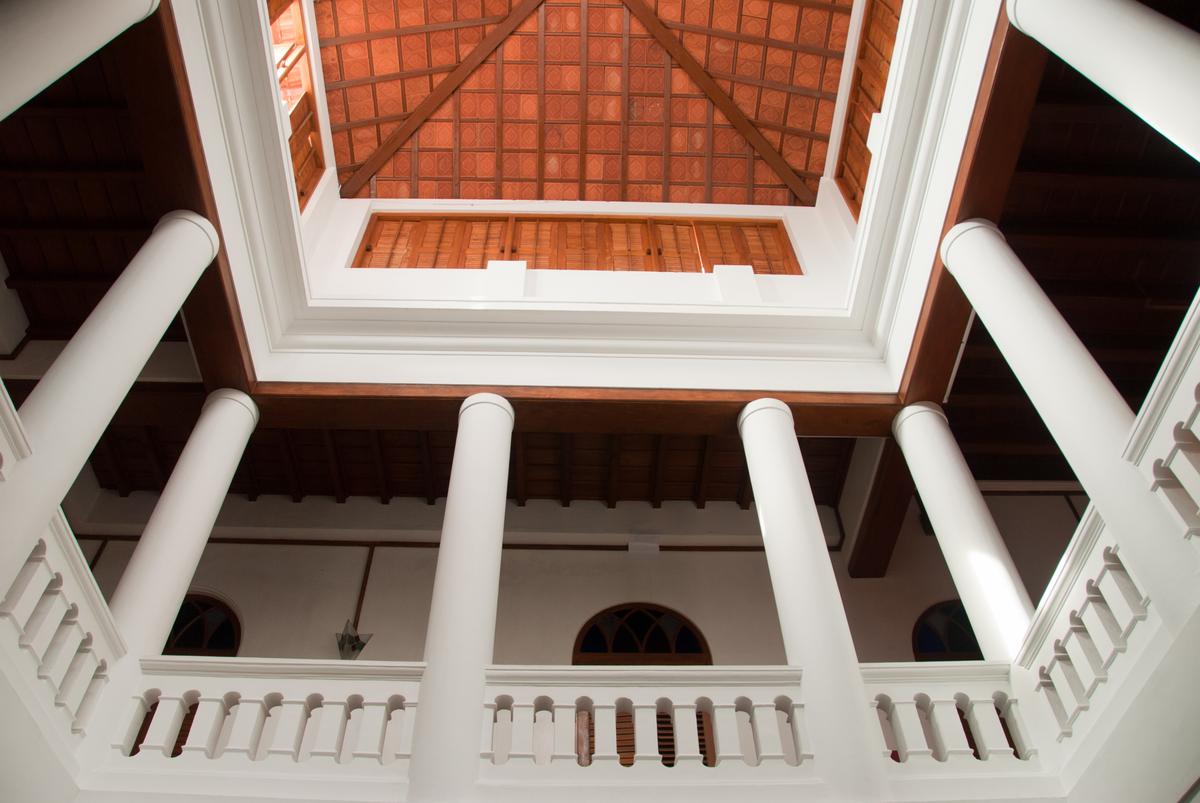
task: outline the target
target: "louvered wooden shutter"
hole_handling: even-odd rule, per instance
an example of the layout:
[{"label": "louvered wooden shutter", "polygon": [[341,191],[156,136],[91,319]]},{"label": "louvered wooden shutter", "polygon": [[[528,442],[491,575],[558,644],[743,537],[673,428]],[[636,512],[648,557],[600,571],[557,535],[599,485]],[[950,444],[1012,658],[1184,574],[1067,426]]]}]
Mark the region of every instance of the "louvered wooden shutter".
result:
[{"label": "louvered wooden shutter", "polygon": [[696,713],[699,742],[699,749],[704,765],[711,767],[716,765],[716,749],[713,737],[712,718],[709,712],[697,709]]},{"label": "louvered wooden shutter", "polygon": [[657,726],[658,748],[663,764],[669,767],[674,767],[676,758],[674,729],[671,714],[667,712],[659,711],[656,717]]},{"label": "louvered wooden shutter", "polygon": [[702,264],[696,246],[695,237],[691,222],[654,221],[653,232],[656,242],[655,253],[658,259],[657,270],[675,272],[701,272]]},{"label": "louvered wooden shutter", "polygon": [[632,271],[651,270],[654,263],[649,227],[645,221],[610,221],[604,224],[606,232],[611,265],[611,269],[621,271]]},{"label": "louvered wooden shutter", "polygon": [[800,273],[782,225],[776,222],[746,221],[716,222],[696,221],[695,228],[705,268],[710,271],[714,265],[752,265],[756,274],[796,274]]},{"label": "louvered wooden shutter", "polygon": [[635,758],[635,742],[634,719],[632,712],[616,712],[616,733],[617,751],[619,758],[619,763],[623,766],[632,766]]}]

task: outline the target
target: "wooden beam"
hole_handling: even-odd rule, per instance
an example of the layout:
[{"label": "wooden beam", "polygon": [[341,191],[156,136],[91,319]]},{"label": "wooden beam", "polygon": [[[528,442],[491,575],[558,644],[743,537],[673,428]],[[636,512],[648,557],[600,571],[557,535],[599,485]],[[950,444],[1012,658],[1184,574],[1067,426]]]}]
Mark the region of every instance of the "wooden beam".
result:
[{"label": "wooden beam", "polygon": [[736,500],[740,508],[746,510],[750,508],[753,497],[753,490],[748,466],[743,461],[743,466],[737,492]]},{"label": "wooden beam", "polygon": [[432,93],[424,98],[407,119],[381,142],[379,146],[346,181],[341,188],[342,197],[353,198],[426,121],[503,42],[534,11],[543,4],[544,0],[522,0],[503,21],[494,27],[474,49],[434,89]]},{"label": "wooden beam", "polygon": [[650,497],[650,501],[653,508],[660,508],[663,502],[665,474],[666,438],[659,434],[655,439],[655,449]]},{"label": "wooden beam", "polygon": [[525,435],[520,432],[513,432],[513,451],[512,462],[514,474],[513,489],[516,505],[524,507],[528,499],[525,448]]},{"label": "wooden beam", "polygon": [[129,496],[131,489],[128,477],[122,466],[116,449],[109,434],[105,433],[101,438],[98,444],[97,449],[109,466],[116,484],[119,496],[123,498]]},{"label": "wooden beam", "polygon": [[[1043,47],[1011,26],[1002,9],[998,18],[985,71],[964,148],[964,154],[943,228],[943,234],[962,220],[977,217],[999,220],[1019,156],[1048,55]],[[906,368],[900,385],[900,395],[905,404],[921,401],[944,401],[971,315],[970,305],[938,256],[935,263]]]},{"label": "wooden beam", "polygon": [[453,432],[457,425],[457,409],[467,396],[481,391],[503,395],[516,409],[517,431],[598,434],[628,433],[632,434],[735,435],[737,414],[747,403],[768,395],[790,405],[798,436],[887,436],[892,419],[901,406],[894,394],[813,393],[752,390],[734,391],[501,386],[417,385],[264,382],[256,385],[251,395],[259,406],[264,427],[315,429],[343,426],[356,428],[391,429],[399,419],[407,422],[405,428]]},{"label": "wooden beam", "polygon": [[148,455],[148,460],[155,485],[158,489],[164,488],[169,475],[161,458],[155,436],[157,430],[152,426],[143,426],[139,428],[140,437]]},{"label": "wooden beam", "polygon": [[802,203],[810,205],[815,203],[815,193],[798,177],[784,158],[753,124],[714,79],[642,0],[621,0],[647,30],[671,56],[747,141],[762,160],[767,163]]},{"label": "wooden beam", "polygon": [[889,439],[884,446],[856,538],[847,565],[850,577],[884,577],[914,492],[914,486],[902,453],[894,440]]},{"label": "wooden beam", "polygon": [[419,433],[419,449],[426,500],[428,505],[435,505],[437,497],[434,482],[430,434],[426,431]]},{"label": "wooden beam", "polygon": [[304,495],[295,461],[294,453],[288,431],[279,431],[281,446],[281,457],[293,502],[300,502]]},{"label": "wooden beam", "polygon": [[606,497],[607,507],[611,509],[616,507],[618,499],[618,488],[620,465],[620,451],[621,439],[620,435],[611,435],[606,438],[607,450],[607,462]]},{"label": "wooden beam", "polygon": [[344,486],[341,467],[332,431],[327,429],[322,431],[322,438],[329,467],[330,476],[334,491],[334,496],[337,503],[345,503],[347,498]]},{"label": "wooden beam", "polygon": [[560,438],[560,500],[563,507],[569,507],[573,497],[573,485],[572,456],[573,448],[572,437],[570,433],[561,433]]},{"label": "wooden beam", "polygon": [[694,494],[694,502],[697,508],[702,509],[706,507],[708,486],[713,455],[715,451],[715,438],[711,436],[704,436]]},{"label": "wooden beam", "polygon": [[379,489],[379,496],[382,504],[389,504],[393,495],[388,477],[384,455],[383,432],[377,431],[371,433],[372,452]]}]

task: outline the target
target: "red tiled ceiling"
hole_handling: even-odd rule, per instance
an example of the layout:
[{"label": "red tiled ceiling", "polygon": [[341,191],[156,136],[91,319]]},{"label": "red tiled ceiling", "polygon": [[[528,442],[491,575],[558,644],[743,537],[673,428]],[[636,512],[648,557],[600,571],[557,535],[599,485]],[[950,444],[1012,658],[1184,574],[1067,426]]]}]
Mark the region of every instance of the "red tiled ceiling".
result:
[{"label": "red tiled ceiling", "polygon": [[[362,196],[391,197],[628,200],[788,204],[798,202],[785,183],[619,0],[549,0],[531,14],[389,158],[361,191]],[[806,6],[775,0],[643,0],[813,191],[823,170],[852,0]],[[521,0],[316,0],[317,21],[339,179],[344,182]]]}]

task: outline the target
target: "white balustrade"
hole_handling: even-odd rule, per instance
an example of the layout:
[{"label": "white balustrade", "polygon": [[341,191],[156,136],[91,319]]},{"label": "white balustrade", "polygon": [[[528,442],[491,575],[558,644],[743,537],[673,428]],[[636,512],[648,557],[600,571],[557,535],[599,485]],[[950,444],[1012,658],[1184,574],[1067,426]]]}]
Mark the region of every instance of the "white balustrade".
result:
[{"label": "white balustrade", "polygon": [[272,775],[301,766],[307,782],[327,776],[329,784],[358,779],[394,782],[404,777],[411,750],[416,701],[423,665],[405,663],[166,657],[143,659],[140,686],[122,718],[114,724],[114,737],[106,772],[116,775],[152,768],[157,772],[186,771],[197,793],[234,789],[256,770]]},{"label": "white balustrade", "polygon": [[585,785],[603,777],[628,778],[630,772],[686,782],[690,772],[739,780],[761,778],[807,780],[813,776],[813,751],[804,729],[800,671],[794,668],[748,667],[494,667],[489,670],[486,698],[483,704],[482,779],[574,779]]},{"label": "white balustrade", "polygon": [[0,595],[0,628],[7,630],[0,637],[0,650],[17,670],[13,681],[20,683],[22,695],[41,708],[68,739],[79,740],[86,732],[90,713],[108,681],[108,672],[126,649],[65,518],[58,512],[21,566],[11,586]]}]

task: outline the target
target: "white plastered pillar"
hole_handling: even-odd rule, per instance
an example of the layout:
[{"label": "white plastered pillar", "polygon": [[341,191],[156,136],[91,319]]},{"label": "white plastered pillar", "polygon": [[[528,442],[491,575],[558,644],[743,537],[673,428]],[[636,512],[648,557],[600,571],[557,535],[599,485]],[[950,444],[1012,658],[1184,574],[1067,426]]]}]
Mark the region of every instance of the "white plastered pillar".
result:
[{"label": "white plastered pillar", "polygon": [[1120,547],[1122,560],[1158,605],[1160,614],[1172,629],[1179,626],[1188,604],[1190,573],[1180,572],[1171,544],[1181,542],[1160,499],[1151,493],[1147,479],[1122,456],[1135,421],[1133,412],[991,221],[971,220],[954,226],[942,242],[942,257],[1007,362]]},{"label": "white plastered pillar", "polygon": [[1135,0],[1007,0],[1008,17],[1016,27],[1045,46],[1196,159],[1200,159],[1200,102],[1196,80],[1200,73],[1200,34]]},{"label": "white plastered pillar", "polygon": [[109,604],[113,617],[133,656],[161,654],[200,560],[235,473],[259,417],[257,407],[251,398],[238,390],[222,389],[210,394],[133,553]]},{"label": "white plastered pillar", "polygon": [[19,415],[31,446],[32,455],[16,464],[0,490],[0,588],[7,588],[79,473],[126,395],[202,272],[213,261],[220,243],[215,229],[206,219],[192,212],[178,211],[166,215],[79,329],[19,409]]},{"label": "white plastered pillar", "polygon": [[3,119],[132,25],[155,12],[159,0],[4,0],[0,5],[0,74],[5,77],[0,83],[0,119]]},{"label": "white plastered pillar", "polygon": [[991,661],[1013,661],[1030,625],[1032,604],[995,522],[954,438],[941,408],[932,403],[919,403],[903,408],[893,421],[893,430],[937,537],[938,542],[985,659]]},{"label": "white plastered pillar", "polygon": [[880,763],[874,759],[866,693],[853,641],[788,406],[778,400],[766,398],[749,403],[742,411],[737,422],[746,457],[788,665],[802,667],[802,693],[807,730],[813,736],[814,756],[820,776],[829,779],[838,799],[865,801],[880,799],[883,786]]},{"label": "white plastered pillar", "polygon": [[500,396],[481,392],[466,399],[461,408],[436,569],[424,653],[426,667],[420,687],[410,770],[409,801],[431,802],[456,801],[468,798],[479,774],[481,722],[486,668],[493,659],[511,440],[514,421],[512,406]]}]

